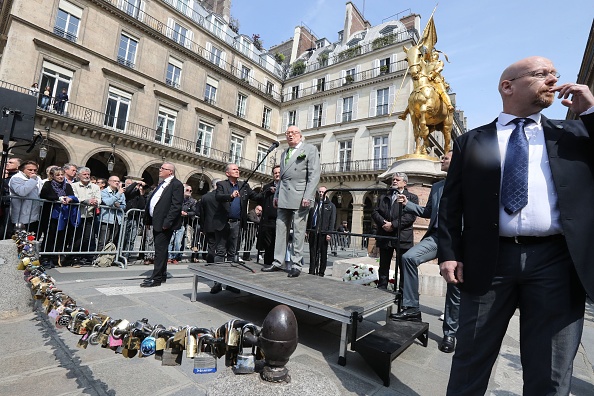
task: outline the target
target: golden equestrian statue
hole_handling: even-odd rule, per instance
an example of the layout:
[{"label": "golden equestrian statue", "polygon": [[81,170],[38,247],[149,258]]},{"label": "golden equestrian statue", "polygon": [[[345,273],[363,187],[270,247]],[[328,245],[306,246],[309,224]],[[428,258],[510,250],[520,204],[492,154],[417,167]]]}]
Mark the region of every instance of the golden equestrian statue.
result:
[{"label": "golden equestrian statue", "polygon": [[413,90],[408,99],[408,106],[399,118],[403,120],[410,114],[415,138],[415,154],[426,155],[430,146],[429,134],[437,130],[442,132],[444,136],[444,154],[450,150],[451,134],[454,110],[447,92],[449,87],[441,74],[444,64],[439,58],[439,53],[434,47],[437,40],[433,16],[431,16],[423,33],[423,37],[417,45],[409,48],[403,47],[407,55],[408,69],[413,80]]}]

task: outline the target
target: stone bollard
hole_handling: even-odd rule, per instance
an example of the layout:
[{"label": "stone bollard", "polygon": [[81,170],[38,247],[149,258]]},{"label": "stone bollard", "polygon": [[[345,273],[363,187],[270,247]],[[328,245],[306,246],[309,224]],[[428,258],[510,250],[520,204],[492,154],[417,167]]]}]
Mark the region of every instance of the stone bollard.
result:
[{"label": "stone bollard", "polygon": [[17,255],[18,254],[16,245],[12,239],[0,240],[0,277],[3,281],[0,302],[0,319],[7,319],[31,313],[33,310],[33,301],[30,290],[23,278],[23,271],[17,270],[17,266],[18,262]]}]

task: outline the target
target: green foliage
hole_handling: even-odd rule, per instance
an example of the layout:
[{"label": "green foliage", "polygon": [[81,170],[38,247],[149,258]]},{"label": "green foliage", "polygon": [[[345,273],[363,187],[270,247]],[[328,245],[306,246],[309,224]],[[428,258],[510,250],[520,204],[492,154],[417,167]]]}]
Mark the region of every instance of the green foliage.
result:
[{"label": "green foliage", "polygon": [[295,76],[303,74],[305,72],[306,66],[305,62],[303,60],[299,60],[294,63],[293,64],[291,68],[291,76]]},{"label": "green foliage", "polygon": [[372,49],[374,50],[385,47],[386,46],[392,44],[397,41],[396,40],[396,35],[393,33],[387,35],[376,38],[372,43]]},{"label": "green foliage", "polygon": [[352,58],[361,54],[361,46],[357,45],[339,53],[337,56],[339,61],[341,61]]}]

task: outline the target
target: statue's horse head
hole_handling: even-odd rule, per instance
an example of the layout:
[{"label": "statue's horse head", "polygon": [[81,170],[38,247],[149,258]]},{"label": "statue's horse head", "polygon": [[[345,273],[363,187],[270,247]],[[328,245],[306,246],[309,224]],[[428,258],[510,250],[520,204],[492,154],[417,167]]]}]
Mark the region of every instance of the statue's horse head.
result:
[{"label": "statue's horse head", "polygon": [[411,46],[410,48],[402,47],[407,56],[407,60],[410,72],[413,77],[421,72],[425,67],[425,57],[421,47],[417,45],[418,46]]}]

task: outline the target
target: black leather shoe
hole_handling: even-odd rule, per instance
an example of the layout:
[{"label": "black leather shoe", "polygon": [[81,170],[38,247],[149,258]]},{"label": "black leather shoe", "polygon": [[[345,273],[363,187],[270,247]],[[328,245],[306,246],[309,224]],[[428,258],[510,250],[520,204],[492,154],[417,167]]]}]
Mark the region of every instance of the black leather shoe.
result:
[{"label": "black leather shoe", "polygon": [[395,314],[391,314],[390,317],[391,319],[396,320],[416,321],[420,322],[421,320],[421,313],[419,309],[420,308],[412,307],[408,307],[410,308],[406,308],[399,312]]},{"label": "black leather shoe", "polygon": [[226,286],[225,289],[226,290],[230,292],[232,292],[238,294],[240,293],[240,290],[234,287],[230,286]]},{"label": "black leather shoe", "polygon": [[153,280],[149,280],[151,281],[141,283],[140,286],[141,287],[147,288],[148,287],[156,287],[161,285],[161,282],[160,282]]},{"label": "black leather shoe", "polygon": [[216,294],[222,291],[222,284],[217,282],[215,282],[214,286],[211,288],[210,293],[212,294]]},{"label": "black leather shoe", "polygon": [[441,343],[438,347],[439,350],[445,353],[450,353],[454,352],[456,343],[456,341],[455,337],[449,336],[444,336]]},{"label": "black leather shoe", "polygon": [[279,267],[273,264],[271,266],[267,267],[262,267],[261,270],[263,272],[274,272],[283,270]]},{"label": "black leather shoe", "polygon": [[288,273],[288,277],[293,278],[295,278],[299,276],[301,272],[302,271],[296,268],[294,268]]}]

